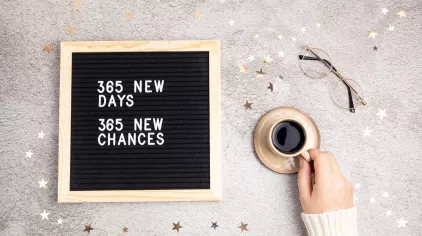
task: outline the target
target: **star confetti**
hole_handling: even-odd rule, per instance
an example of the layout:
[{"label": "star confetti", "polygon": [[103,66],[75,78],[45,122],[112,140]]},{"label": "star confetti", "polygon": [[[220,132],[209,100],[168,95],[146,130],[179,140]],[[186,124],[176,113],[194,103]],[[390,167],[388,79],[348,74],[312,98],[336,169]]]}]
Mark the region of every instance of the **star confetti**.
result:
[{"label": "star confetti", "polygon": [[180,222],[176,223],[178,224],[173,223],[173,229],[171,230],[177,230],[178,233],[179,231],[179,229],[183,228],[180,224]]},{"label": "star confetti", "polygon": [[40,214],[42,217],[41,221],[42,220],[44,219],[49,220],[48,217],[48,215],[51,213],[47,213],[45,209],[44,209],[43,213],[40,213]]},{"label": "star confetti", "polygon": [[302,27],[301,29],[302,33],[305,33],[306,29],[306,27]]},{"label": "star confetti", "polygon": [[201,11],[197,10],[195,12],[195,16],[197,19],[201,19],[201,18],[203,15]]},{"label": "star confetti", "polygon": [[80,0],[74,0],[73,3],[73,7],[76,9],[80,7]]},{"label": "star confetti", "polygon": [[322,27],[321,26],[321,25],[318,21],[316,24],[317,29],[318,28]]},{"label": "star confetti", "polygon": [[382,14],[386,15],[389,11],[387,8],[382,8],[381,10]]},{"label": "star confetti", "polygon": [[42,130],[40,131],[42,132],[38,133],[38,138],[39,138],[43,139],[45,134],[44,134]]},{"label": "star confetti", "polygon": [[377,33],[373,30],[369,32],[369,36],[367,37],[375,39],[375,36],[379,33]]},{"label": "star confetti", "polygon": [[73,27],[69,26],[67,29],[67,34],[71,36],[74,34],[75,30]]},{"label": "star confetti", "polygon": [[270,58],[269,54],[268,56],[264,57],[264,63],[269,64],[270,64],[274,61],[272,60],[274,59]]},{"label": "star confetti", "polygon": [[400,16],[400,18],[405,17],[406,17],[406,14],[404,9],[400,9],[396,14]]},{"label": "star confetti", "polygon": [[32,154],[33,154],[30,149],[27,153],[26,151],[26,157],[32,158]]},{"label": "star confetti", "polygon": [[248,60],[253,61],[255,60],[255,57],[252,55],[251,54],[248,58]]},{"label": "star confetti", "polygon": [[276,37],[281,40],[283,37],[283,35],[281,34]]},{"label": "star confetti", "polygon": [[57,224],[62,224],[63,223],[63,219],[59,218],[57,221]]},{"label": "star confetti", "polygon": [[231,20],[228,22],[230,26],[233,26],[235,23],[235,21],[233,20]]},{"label": "star confetti", "polygon": [[263,78],[263,74],[264,75],[266,74],[262,71],[262,67],[259,71],[256,71],[257,75],[257,78]]},{"label": "star confetti", "polygon": [[402,227],[406,228],[406,225],[407,221],[403,220],[403,219],[402,217],[399,221],[395,221],[400,225],[397,227],[401,228]]},{"label": "star confetti", "polygon": [[372,197],[371,197],[369,201],[371,201],[369,202],[373,204],[376,203],[376,199]]},{"label": "star confetti", "polygon": [[269,86],[267,88],[272,92],[273,92],[273,88],[274,88],[273,84],[270,82],[269,81]]},{"label": "star confetti", "polygon": [[128,228],[126,227],[125,227],[122,229],[124,233],[127,233],[128,232]]},{"label": "star confetti", "polygon": [[389,193],[388,192],[384,192],[383,195],[384,198],[388,198],[389,197]]},{"label": "star confetti", "polygon": [[46,53],[50,53],[53,49],[51,44],[46,44],[43,49],[43,51],[48,52]]},{"label": "star confetti", "polygon": [[84,224],[85,228],[83,232],[88,232],[89,234],[91,230],[93,230],[95,229],[91,227],[91,224],[87,224],[89,225],[85,225]]},{"label": "star confetti", "polygon": [[242,221],[240,226],[237,227],[240,228],[241,232],[246,231],[244,230],[248,231],[247,226],[249,224],[244,224]]},{"label": "star confetti", "polygon": [[281,49],[279,53],[278,51],[278,56],[280,57],[284,57],[285,56],[285,52],[282,50]]},{"label": "star confetti", "polygon": [[245,72],[249,69],[245,66],[247,65],[241,65],[243,66],[239,66],[240,70],[240,72]]},{"label": "star confetti", "polygon": [[392,211],[391,210],[387,210],[386,212],[386,216],[391,216],[392,215]]},{"label": "star confetti", "polygon": [[252,104],[254,103],[249,103],[247,100],[246,103],[242,106],[244,106],[246,110],[251,109],[252,109]]},{"label": "star confetti", "polygon": [[218,222],[211,222],[212,226],[211,224],[211,229],[212,227],[215,231],[217,227],[219,227],[217,223]]},{"label": "star confetti", "polygon": [[127,11],[125,14],[125,19],[129,21],[131,21],[133,18],[133,13],[131,11]]},{"label": "star confetti", "polygon": [[358,190],[361,188],[361,183],[360,185],[359,183],[355,185],[355,189]]},{"label": "star confetti", "polygon": [[393,31],[395,30],[395,26],[389,25],[388,29],[386,30]]},{"label": "star confetti", "polygon": [[377,51],[378,49],[377,45],[376,47],[375,45],[373,48],[374,51]]},{"label": "star confetti", "polygon": [[370,137],[370,135],[372,131],[373,130],[370,130],[367,126],[365,130],[362,131],[364,132],[363,136],[365,137],[366,136]]},{"label": "star confetti", "polygon": [[260,38],[259,34],[255,34],[254,37],[256,39]]},{"label": "star confetti", "polygon": [[46,188],[46,183],[47,185],[48,181],[45,181],[42,177],[42,180],[38,182],[39,186],[39,188]]},{"label": "star confetti", "polygon": [[292,42],[296,42],[296,37],[292,37]]},{"label": "star confetti", "polygon": [[382,109],[378,109],[378,112],[379,113],[375,114],[379,116],[381,120],[386,116],[387,116],[386,111],[385,109],[381,110]]}]

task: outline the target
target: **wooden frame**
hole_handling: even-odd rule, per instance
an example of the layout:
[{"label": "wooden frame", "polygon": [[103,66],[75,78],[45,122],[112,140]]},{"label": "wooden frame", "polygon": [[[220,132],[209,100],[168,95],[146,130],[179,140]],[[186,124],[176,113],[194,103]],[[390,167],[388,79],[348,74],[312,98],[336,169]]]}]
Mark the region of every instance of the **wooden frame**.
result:
[{"label": "wooden frame", "polygon": [[[60,96],[59,129],[58,172],[58,203],[81,202],[130,202],[153,201],[218,201],[222,199],[220,146],[221,148],[220,111],[220,46],[219,41],[211,40],[205,40],[201,41],[99,41],[77,42],[61,42],[60,75]],[[186,190],[138,190],[70,191],[70,176],[71,122],[72,52],[140,52],[143,51],[209,51],[209,71],[210,121],[210,189]]]}]

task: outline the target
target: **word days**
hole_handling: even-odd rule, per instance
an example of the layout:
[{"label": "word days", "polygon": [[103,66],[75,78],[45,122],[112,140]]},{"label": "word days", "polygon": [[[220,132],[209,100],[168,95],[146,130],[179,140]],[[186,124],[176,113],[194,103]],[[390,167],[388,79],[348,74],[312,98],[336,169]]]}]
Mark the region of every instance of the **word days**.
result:
[{"label": "word days", "polygon": [[[123,132],[124,126],[124,122],[122,118],[98,118],[99,124],[98,130],[102,132],[98,136],[97,141],[100,146],[115,146],[146,145],[151,146],[164,144],[164,135],[161,131],[164,119],[159,117],[150,118],[146,117],[144,118],[133,118],[133,132]],[[118,108],[125,107],[131,108],[130,107],[134,106],[134,94],[145,93],[162,93],[164,86],[164,80],[135,80],[133,83],[133,94],[123,94],[124,88],[122,81],[98,81],[98,87],[97,92],[99,93],[98,102],[98,108],[116,107]]]}]

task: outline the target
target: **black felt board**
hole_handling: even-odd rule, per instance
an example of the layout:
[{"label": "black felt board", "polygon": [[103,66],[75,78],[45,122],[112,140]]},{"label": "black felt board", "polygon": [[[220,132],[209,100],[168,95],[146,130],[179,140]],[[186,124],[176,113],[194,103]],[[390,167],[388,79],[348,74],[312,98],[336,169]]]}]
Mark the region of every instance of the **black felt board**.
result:
[{"label": "black felt board", "polygon": [[[209,90],[209,52],[114,52],[112,53],[72,53],[71,148],[70,191],[106,190],[210,189]],[[117,138],[120,133],[142,133],[134,130],[134,118],[148,118],[163,118],[161,131],[164,136],[164,144],[152,146],[140,145],[100,146],[97,137],[102,133],[115,133]],[[99,81],[122,81],[124,94],[132,94],[134,105],[130,107],[98,107],[99,99]],[[134,81],[149,80],[164,80],[163,93],[134,93]],[[120,131],[100,131],[100,118],[109,119],[122,118],[124,128]],[[114,91],[103,95],[118,95]]]}]

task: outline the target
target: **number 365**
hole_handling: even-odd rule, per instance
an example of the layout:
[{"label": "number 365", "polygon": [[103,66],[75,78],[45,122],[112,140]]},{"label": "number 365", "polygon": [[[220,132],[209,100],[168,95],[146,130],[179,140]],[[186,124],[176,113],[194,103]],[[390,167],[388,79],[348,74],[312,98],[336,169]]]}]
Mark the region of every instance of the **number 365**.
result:
[{"label": "number 365", "polygon": [[114,129],[118,130],[116,131],[120,131],[123,129],[123,125],[121,117],[116,119],[99,119],[100,125],[101,126],[97,128],[101,131],[105,131],[106,130],[111,131]]}]

